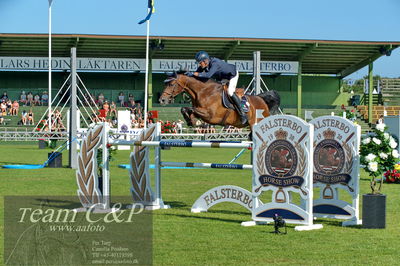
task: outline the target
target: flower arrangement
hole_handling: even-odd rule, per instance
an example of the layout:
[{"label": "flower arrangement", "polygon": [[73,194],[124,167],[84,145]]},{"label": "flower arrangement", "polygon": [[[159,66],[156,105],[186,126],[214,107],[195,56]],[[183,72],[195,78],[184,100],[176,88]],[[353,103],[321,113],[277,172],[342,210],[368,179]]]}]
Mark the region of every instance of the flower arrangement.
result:
[{"label": "flower arrangement", "polygon": [[361,163],[365,165],[365,171],[370,174],[371,179],[370,186],[372,190],[372,194],[380,194],[381,187],[383,182],[383,178],[381,178],[379,184],[377,181],[377,177],[382,176],[383,173],[394,170],[393,169],[398,162],[399,154],[396,148],[398,144],[396,140],[388,133],[386,132],[387,128],[385,124],[381,123],[376,125],[373,136],[369,136],[363,139],[361,143],[360,151],[361,159]]},{"label": "flower arrangement", "polygon": [[172,123],[168,121],[164,122],[161,121],[161,133],[175,133],[175,127]]},{"label": "flower arrangement", "polygon": [[396,164],[395,166],[394,164],[394,169],[392,170],[387,170],[384,174],[386,181],[386,182],[391,183],[400,183],[400,164]]},{"label": "flower arrangement", "polygon": [[356,119],[356,114],[354,109],[353,109],[349,111],[346,110],[346,108],[344,108],[341,114],[342,118],[345,113],[346,117],[346,118],[352,121],[355,121]]}]

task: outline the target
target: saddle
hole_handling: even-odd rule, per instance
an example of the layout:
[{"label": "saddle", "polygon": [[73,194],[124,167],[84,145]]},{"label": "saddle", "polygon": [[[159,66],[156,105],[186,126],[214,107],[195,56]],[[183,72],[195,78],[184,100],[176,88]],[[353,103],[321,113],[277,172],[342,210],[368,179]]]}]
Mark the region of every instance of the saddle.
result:
[{"label": "saddle", "polygon": [[[232,102],[231,98],[227,92],[227,86],[223,84],[223,88],[221,97],[222,99],[222,103],[225,108],[235,110],[235,108]],[[244,112],[248,113],[247,112],[249,111],[247,105],[248,107],[248,101],[247,97],[244,93],[244,89],[242,88],[236,88],[235,92],[242,102]]]}]

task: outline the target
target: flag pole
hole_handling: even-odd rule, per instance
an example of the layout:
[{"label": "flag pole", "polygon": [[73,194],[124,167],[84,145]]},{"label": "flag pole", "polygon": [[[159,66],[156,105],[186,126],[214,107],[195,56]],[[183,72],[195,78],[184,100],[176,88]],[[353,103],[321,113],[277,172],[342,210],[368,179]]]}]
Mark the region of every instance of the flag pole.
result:
[{"label": "flag pole", "polygon": [[[147,28],[146,47],[146,58],[145,83],[145,87],[144,106],[144,129],[148,128],[147,127],[147,115],[148,109],[147,111],[148,105],[148,85],[149,65],[149,37],[150,25],[150,21],[149,18],[146,22],[147,24]],[[148,12],[152,12],[151,8],[148,8]]]},{"label": "flag pole", "polygon": [[52,93],[52,68],[51,64],[52,58],[52,50],[51,52],[52,45],[52,41],[51,34],[52,30],[51,29],[51,10],[52,0],[49,0],[48,19],[49,42],[48,47],[49,45],[48,52],[49,50],[48,59],[48,126],[50,133],[52,129],[51,113]]}]

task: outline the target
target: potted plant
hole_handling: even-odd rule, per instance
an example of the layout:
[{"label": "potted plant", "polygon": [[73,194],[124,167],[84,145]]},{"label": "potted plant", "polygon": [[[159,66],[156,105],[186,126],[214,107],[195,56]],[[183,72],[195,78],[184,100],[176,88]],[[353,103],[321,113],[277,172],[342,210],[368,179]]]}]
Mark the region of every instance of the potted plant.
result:
[{"label": "potted plant", "polygon": [[371,179],[370,183],[371,193],[363,195],[363,228],[385,228],[386,222],[386,195],[381,194],[382,185],[385,179],[384,173],[393,172],[398,161],[399,154],[396,148],[398,144],[396,140],[387,132],[387,128],[385,124],[381,123],[376,125],[374,132],[362,140],[360,150],[360,156],[361,163],[365,165],[365,170],[369,175]]}]

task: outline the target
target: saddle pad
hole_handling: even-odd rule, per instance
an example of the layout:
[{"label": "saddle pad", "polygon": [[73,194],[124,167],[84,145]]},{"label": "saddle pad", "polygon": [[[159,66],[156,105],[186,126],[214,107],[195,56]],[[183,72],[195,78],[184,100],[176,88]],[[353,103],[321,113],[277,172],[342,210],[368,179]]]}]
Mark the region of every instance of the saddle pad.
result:
[{"label": "saddle pad", "polygon": [[234,105],[231,103],[230,98],[227,94],[225,90],[222,90],[222,103],[225,108],[235,110]]},{"label": "saddle pad", "polygon": [[[235,110],[235,108],[233,104],[230,99],[230,97],[226,92],[225,90],[222,90],[222,103],[225,108]],[[249,111],[249,107],[250,105],[248,99],[246,95],[243,95],[241,98],[241,102],[243,110],[243,111],[247,113]]]}]

